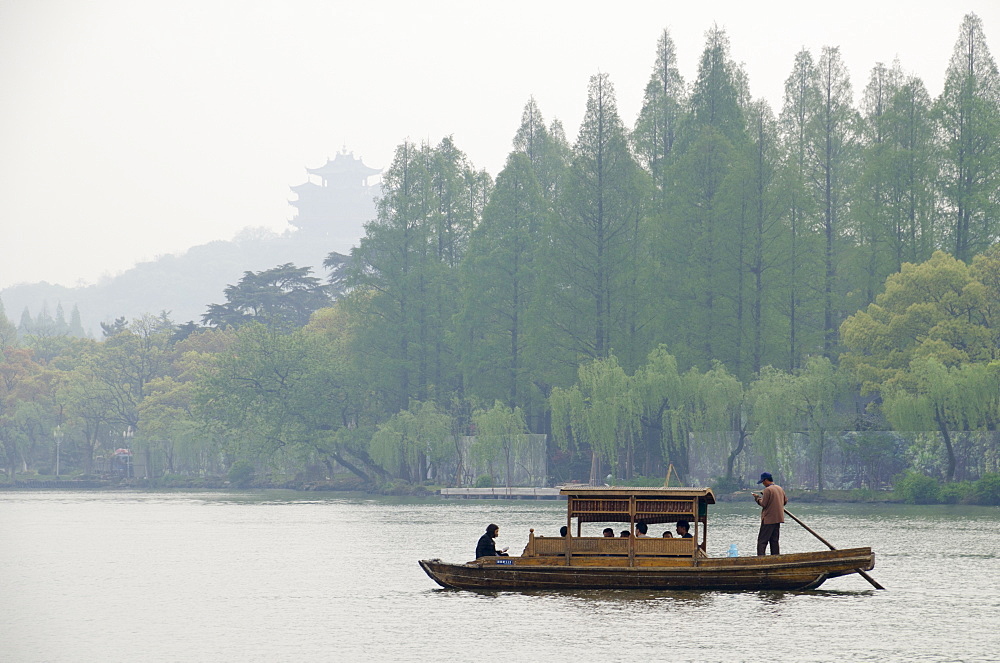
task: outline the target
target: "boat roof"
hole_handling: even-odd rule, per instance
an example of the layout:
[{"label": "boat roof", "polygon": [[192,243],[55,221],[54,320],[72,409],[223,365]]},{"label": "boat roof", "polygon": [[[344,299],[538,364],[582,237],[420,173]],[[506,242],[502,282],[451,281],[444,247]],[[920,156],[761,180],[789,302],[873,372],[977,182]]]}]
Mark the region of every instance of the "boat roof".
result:
[{"label": "boat roof", "polygon": [[715,504],[716,502],[712,488],[688,487],[640,487],[642,488],[607,486],[599,487],[589,486],[571,487],[563,486],[560,490],[560,495],[571,496],[581,498],[623,498],[634,497],[646,499],[661,499],[670,500],[698,498],[702,502],[709,504]]},{"label": "boat roof", "polygon": [[567,516],[570,521],[574,518],[581,522],[644,522],[651,524],[691,519],[707,518],[707,505],[715,503],[714,494],[710,488],[681,487],[673,488],[662,488],[602,487],[583,486],[579,487],[563,487],[559,494],[567,496]]}]

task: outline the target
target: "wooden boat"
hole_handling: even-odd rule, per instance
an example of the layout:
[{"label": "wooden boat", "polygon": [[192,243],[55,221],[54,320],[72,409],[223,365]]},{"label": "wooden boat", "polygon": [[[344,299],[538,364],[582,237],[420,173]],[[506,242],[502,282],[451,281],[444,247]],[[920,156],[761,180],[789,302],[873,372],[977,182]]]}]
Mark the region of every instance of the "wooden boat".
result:
[{"label": "wooden boat", "polygon": [[[797,590],[816,588],[830,578],[866,571],[874,568],[874,555],[869,547],[774,555],[737,557],[707,557],[707,506],[716,502],[713,492],[707,488],[585,488],[564,488],[559,492],[567,497],[567,537],[541,537],[530,530],[527,545],[520,556],[483,557],[466,563],[449,563],[436,559],[419,561],[425,572],[442,587],[478,590],[590,589]],[[583,523],[627,523],[633,535],[637,524],[673,523],[683,519],[691,522],[693,538],[581,536]]]}]

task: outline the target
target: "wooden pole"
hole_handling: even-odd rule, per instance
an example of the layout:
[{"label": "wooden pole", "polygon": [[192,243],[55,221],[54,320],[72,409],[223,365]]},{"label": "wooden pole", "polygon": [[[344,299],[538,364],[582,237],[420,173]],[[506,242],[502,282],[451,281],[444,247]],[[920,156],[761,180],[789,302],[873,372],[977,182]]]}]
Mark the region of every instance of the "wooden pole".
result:
[{"label": "wooden pole", "polygon": [[664,487],[669,487],[669,483],[670,479],[672,473],[674,473],[674,468],[672,463],[670,463],[668,467],[668,471],[665,480]]},{"label": "wooden pole", "polygon": [[[783,512],[791,518],[832,550],[836,550],[836,548],[802,521],[786,509]],[[882,590],[886,589],[864,571],[859,568],[857,572],[871,584],[876,589]]]}]

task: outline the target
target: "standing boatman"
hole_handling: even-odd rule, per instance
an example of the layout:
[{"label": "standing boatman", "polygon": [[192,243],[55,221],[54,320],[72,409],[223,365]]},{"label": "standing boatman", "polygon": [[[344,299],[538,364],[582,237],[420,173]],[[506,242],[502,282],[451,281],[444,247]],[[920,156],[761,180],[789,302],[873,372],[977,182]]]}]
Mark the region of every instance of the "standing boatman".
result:
[{"label": "standing boatman", "polygon": [[775,555],[780,554],[779,549],[780,524],[784,522],[784,507],[787,503],[787,497],[782,488],[773,482],[772,474],[763,471],[757,484],[764,484],[764,489],[761,494],[753,493],[755,501],[762,507],[760,528],[757,541],[757,556],[765,555],[766,548],[770,543],[770,554]]}]

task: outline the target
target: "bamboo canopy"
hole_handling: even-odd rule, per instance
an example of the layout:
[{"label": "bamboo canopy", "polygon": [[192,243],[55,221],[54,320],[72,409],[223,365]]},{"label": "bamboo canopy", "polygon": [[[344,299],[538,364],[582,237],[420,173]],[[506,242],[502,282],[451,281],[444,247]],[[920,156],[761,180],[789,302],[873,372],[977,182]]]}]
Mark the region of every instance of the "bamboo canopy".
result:
[{"label": "bamboo canopy", "polygon": [[589,487],[574,488],[563,487],[559,495],[566,495],[568,504],[568,519],[576,518],[580,522],[644,522],[648,524],[672,522],[682,519],[705,522],[707,515],[707,505],[716,503],[714,494],[710,488],[679,487],[670,488],[662,487],[643,488]]}]

